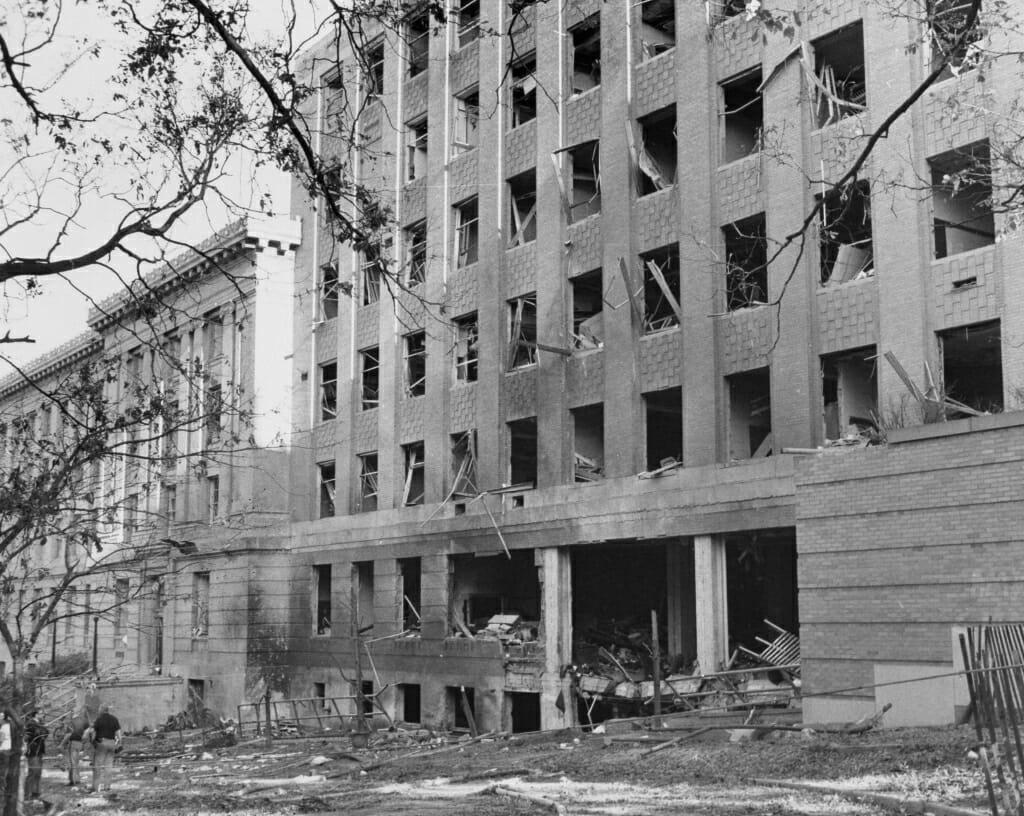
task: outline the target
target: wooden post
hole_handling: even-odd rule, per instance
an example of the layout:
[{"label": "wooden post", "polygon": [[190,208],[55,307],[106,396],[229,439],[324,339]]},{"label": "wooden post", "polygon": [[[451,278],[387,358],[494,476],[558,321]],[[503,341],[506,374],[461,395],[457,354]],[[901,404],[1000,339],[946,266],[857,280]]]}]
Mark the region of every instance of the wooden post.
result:
[{"label": "wooden post", "polygon": [[653,676],[654,684],[654,705],[655,727],[660,727],[661,722],[660,717],[662,712],[661,697],[661,669],[660,646],[658,623],[658,618],[656,610],[651,609],[652,643]]},{"label": "wooden post", "polygon": [[271,711],[270,707],[271,701],[271,694],[269,686],[264,697],[266,721],[265,734],[265,740],[267,745],[270,745],[272,741],[271,726]]},{"label": "wooden post", "polygon": [[478,737],[479,733],[475,718],[466,693],[464,686],[460,686],[460,691],[461,705],[469,727],[472,739]]}]

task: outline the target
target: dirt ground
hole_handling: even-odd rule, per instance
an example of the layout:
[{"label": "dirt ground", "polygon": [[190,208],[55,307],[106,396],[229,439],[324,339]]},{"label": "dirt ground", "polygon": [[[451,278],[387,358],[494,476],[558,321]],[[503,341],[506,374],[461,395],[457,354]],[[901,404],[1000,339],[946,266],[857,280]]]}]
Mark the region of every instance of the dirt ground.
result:
[{"label": "dirt ground", "polygon": [[161,816],[231,813],[248,815],[342,813],[357,816],[506,816],[562,812],[575,816],[667,816],[674,813],[707,816],[757,816],[835,814],[858,816],[882,812],[878,807],[823,792],[788,789],[766,784],[764,780],[813,783],[853,791],[870,791],[987,812],[983,775],[966,754],[975,741],[972,728],[877,730],[858,736],[777,732],[759,741],[730,742],[727,730],[712,731],[650,754],[651,749],[687,731],[650,732],[627,724],[596,735],[576,731],[487,739],[471,744],[447,744],[441,737],[431,745],[412,745],[398,735],[391,742],[356,751],[345,737],[245,742],[227,748],[203,749],[199,732],[129,738],[109,794],[94,795],[85,787],[69,788],[58,758],[48,757],[43,780],[43,803],[28,803],[26,814],[154,814]]}]

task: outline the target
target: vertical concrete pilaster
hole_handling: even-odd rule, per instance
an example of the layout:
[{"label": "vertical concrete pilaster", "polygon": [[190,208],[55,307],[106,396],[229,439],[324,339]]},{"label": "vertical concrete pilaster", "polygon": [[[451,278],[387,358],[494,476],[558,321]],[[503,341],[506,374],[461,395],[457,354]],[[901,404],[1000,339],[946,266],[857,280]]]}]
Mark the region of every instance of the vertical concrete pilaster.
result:
[{"label": "vertical concrete pilaster", "polygon": [[684,654],[689,659],[696,654],[696,617],[694,599],[695,576],[694,571],[694,550],[690,539],[681,539],[675,542],[669,542],[666,546],[667,602],[667,642],[666,646],[668,654]]},{"label": "vertical concrete pilaster", "polygon": [[[571,553],[568,548],[545,548],[537,551],[537,558],[542,571],[542,628],[545,650],[545,666],[541,681],[541,729],[548,729],[564,727],[575,724],[576,714],[568,677],[561,677],[561,668],[570,662],[572,657],[572,600]],[[560,710],[555,704],[561,694],[564,710]]]},{"label": "vertical concrete pilaster", "polygon": [[721,663],[728,658],[728,619],[725,544],[720,537],[707,535],[694,536],[694,561],[696,605],[696,638],[697,658],[703,672],[717,671]]}]

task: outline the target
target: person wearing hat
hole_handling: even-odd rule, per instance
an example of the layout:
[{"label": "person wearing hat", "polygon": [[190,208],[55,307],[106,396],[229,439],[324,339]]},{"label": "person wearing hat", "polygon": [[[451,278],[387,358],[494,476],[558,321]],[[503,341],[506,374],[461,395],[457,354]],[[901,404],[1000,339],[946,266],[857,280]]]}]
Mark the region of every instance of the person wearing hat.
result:
[{"label": "person wearing hat", "polygon": [[33,705],[27,709],[24,727],[25,747],[28,769],[25,781],[25,796],[32,799],[39,798],[44,755],[46,746],[45,739],[50,731],[38,720],[38,711]]},{"label": "person wearing hat", "polygon": [[92,792],[100,792],[105,782],[108,790],[113,769],[113,762],[116,750],[121,744],[122,734],[119,721],[110,711],[110,705],[102,705],[98,716],[91,727],[93,743],[95,749],[93,771],[93,779]]}]

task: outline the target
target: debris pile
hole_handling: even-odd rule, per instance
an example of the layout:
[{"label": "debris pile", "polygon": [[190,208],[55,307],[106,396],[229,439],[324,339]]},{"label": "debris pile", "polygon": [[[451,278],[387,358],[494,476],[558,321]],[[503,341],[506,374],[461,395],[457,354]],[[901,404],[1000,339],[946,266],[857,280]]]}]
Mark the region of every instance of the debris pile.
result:
[{"label": "debris pile", "polygon": [[519,646],[537,642],[539,635],[539,622],[523,620],[519,614],[497,614],[488,618],[486,624],[482,626],[477,622],[466,623],[457,614],[454,619],[454,637],[474,638],[480,640],[498,640],[506,647]]}]

